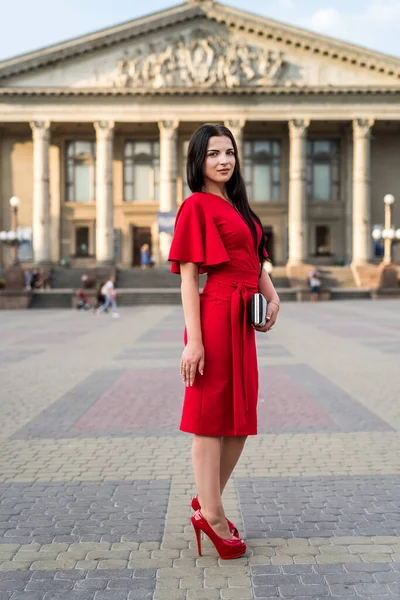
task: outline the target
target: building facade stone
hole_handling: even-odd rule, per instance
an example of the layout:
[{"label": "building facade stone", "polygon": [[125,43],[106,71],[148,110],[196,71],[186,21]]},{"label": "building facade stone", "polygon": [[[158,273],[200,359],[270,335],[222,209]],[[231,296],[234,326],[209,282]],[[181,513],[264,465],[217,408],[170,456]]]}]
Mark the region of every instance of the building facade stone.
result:
[{"label": "building facade stone", "polygon": [[[383,222],[383,197],[386,193],[399,194],[400,110],[400,59],[320,36],[214,2],[189,0],[184,4],[102,31],[0,63],[0,229],[9,227],[9,198],[14,195],[21,197],[20,225],[32,228],[33,244],[30,262],[55,264],[61,260],[83,267],[104,264],[134,265],[140,263],[140,245],[149,243],[157,264],[166,263],[172,231],[160,225],[163,214],[171,226],[178,206],[190,192],[185,181],[185,158],[190,134],[203,122],[223,122],[235,135],[251,204],[264,223],[269,249],[274,264],[361,264],[380,259],[380,248],[372,243],[371,228]],[[394,220],[400,223],[400,201],[394,205]],[[3,248],[0,255],[4,267],[11,258]]]}]

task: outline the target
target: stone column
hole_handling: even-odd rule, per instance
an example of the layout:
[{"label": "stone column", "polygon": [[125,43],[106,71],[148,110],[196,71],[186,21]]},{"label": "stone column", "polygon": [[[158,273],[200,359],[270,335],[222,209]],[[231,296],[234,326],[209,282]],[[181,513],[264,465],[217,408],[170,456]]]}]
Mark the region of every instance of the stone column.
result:
[{"label": "stone column", "polygon": [[289,195],[288,218],[289,256],[288,264],[292,266],[299,265],[307,262],[308,254],[307,202],[307,182],[306,178],[307,168],[307,154],[306,150],[307,136],[307,131],[309,124],[309,120],[291,120],[289,123],[290,145],[289,162]]},{"label": "stone column", "polygon": [[49,155],[50,121],[35,121],[30,123],[33,134],[33,216],[32,220],[33,238],[33,250],[34,262],[37,264],[47,264],[51,262],[50,241],[50,207],[49,184]]},{"label": "stone column", "polygon": [[[160,179],[159,194],[160,198],[159,207],[159,211],[165,213],[175,212],[177,207],[177,191],[176,187],[177,173],[178,147],[177,143],[179,120],[172,120],[170,121],[160,121],[158,124],[160,132]],[[160,263],[167,262],[172,238],[172,233],[159,232]]]},{"label": "stone column", "polygon": [[370,149],[371,129],[374,123],[374,119],[355,119],[353,122],[353,233],[353,247],[352,264],[355,266],[366,264],[371,258],[372,247],[371,226],[371,206],[370,173]]},{"label": "stone column", "polygon": [[[235,139],[238,148],[239,160],[243,163],[243,131],[246,121],[243,119],[234,119],[232,120],[227,120],[223,123],[232,133]],[[243,167],[242,170],[243,173]]]},{"label": "stone column", "polygon": [[112,170],[114,121],[98,121],[93,124],[96,131],[96,260],[98,264],[106,266],[113,264],[114,260],[113,206],[113,185]]}]

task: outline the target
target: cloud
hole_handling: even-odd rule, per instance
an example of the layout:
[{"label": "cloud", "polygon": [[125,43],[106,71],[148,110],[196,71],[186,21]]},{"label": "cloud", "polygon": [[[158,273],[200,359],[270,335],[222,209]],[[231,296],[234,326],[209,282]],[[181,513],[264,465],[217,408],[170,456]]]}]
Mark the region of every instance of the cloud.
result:
[{"label": "cloud", "polygon": [[400,0],[376,0],[372,4],[367,7],[365,16],[364,18],[372,23],[390,23],[394,20],[400,20]]},{"label": "cloud", "polygon": [[363,8],[357,12],[348,12],[340,11],[332,6],[323,7],[318,9],[308,17],[302,17],[297,20],[297,24],[320,33],[341,39],[351,41],[356,44],[375,48],[392,46],[396,54],[398,54],[398,32],[400,28],[400,0],[372,0],[364,4]]},{"label": "cloud", "polygon": [[310,24],[312,28],[321,31],[328,32],[337,29],[340,25],[342,21],[342,16],[339,11],[334,8],[321,8],[316,11],[310,18]]}]

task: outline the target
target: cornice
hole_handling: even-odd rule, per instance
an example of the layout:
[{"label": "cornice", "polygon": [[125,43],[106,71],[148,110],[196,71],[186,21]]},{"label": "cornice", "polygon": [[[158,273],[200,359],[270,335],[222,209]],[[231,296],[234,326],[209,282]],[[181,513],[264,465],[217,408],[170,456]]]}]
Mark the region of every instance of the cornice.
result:
[{"label": "cornice", "polygon": [[129,88],[14,88],[0,88],[0,97],[29,97],[33,98],[44,97],[122,97],[126,96],[133,97],[167,97],[198,96],[202,97],[213,96],[303,96],[393,96],[400,96],[400,86],[374,87],[370,86],[356,87],[351,86],[339,87],[324,86],[316,87],[267,87],[244,87],[232,89],[224,88],[179,88],[148,89],[140,88],[135,89]]}]

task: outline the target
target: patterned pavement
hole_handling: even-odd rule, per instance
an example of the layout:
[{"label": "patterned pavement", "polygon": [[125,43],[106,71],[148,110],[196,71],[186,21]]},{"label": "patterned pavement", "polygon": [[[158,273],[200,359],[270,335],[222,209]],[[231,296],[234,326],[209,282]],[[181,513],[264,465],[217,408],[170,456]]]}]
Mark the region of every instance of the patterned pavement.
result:
[{"label": "patterned pavement", "polygon": [[202,557],[198,558],[190,522],[190,497],[194,490],[190,459],[190,436],[178,432],[183,387],[178,373],[183,337],[181,308],[174,306],[123,308],[120,319],[72,311],[0,312],[0,521],[0,600],[212,600],[354,598],[381,600],[400,598],[400,404],[399,400],[400,306],[399,300],[282,305],[279,324],[271,334],[258,336],[260,378],[259,435],[251,438],[225,494],[226,511],[249,542],[247,555],[235,561],[220,561],[213,547],[205,540]]}]

